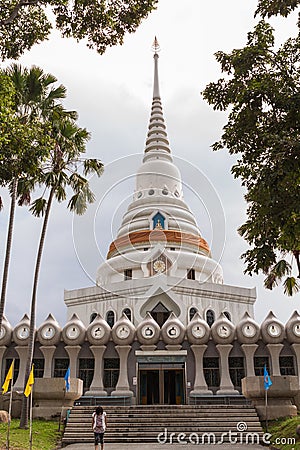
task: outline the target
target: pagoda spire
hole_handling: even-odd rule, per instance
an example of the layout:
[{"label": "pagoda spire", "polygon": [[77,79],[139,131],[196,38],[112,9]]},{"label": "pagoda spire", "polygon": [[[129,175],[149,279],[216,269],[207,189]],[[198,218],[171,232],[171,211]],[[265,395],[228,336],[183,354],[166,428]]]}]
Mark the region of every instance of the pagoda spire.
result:
[{"label": "pagoda spire", "polygon": [[154,51],[154,72],[153,93],[153,97],[152,106],[149,124],[145,150],[145,157],[155,154],[156,158],[157,157],[165,155],[170,155],[171,151],[169,145],[163,113],[159,87],[158,66],[158,62],[160,47],[157,39],[155,36],[154,42],[152,46],[152,50]]},{"label": "pagoda spire", "polygon": [[159,57],[158,52],[160,51],[160,47],[157,40],[156,35],[154,41],[152,48],[152,49],[154,52],[154,76],[153,95],[153,99],[158,98],[160,99],[159,85],[158,72],[158,59]]}]

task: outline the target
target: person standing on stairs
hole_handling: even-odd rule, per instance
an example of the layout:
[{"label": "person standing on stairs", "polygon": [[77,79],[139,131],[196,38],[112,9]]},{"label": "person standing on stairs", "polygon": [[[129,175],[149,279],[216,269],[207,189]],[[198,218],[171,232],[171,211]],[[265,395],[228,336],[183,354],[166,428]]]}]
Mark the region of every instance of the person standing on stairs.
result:
[{"label": "person standing on stairs", "polygon": [[107,421],[106,414],[101,406],[98,406],[92,416],[92,428],[94,432],[95,446],[95,450],[98,450],[98,446],[100,443],[101,447],[101,450],[105,449],[104,448],[104,434],[106,430],[107,425]]}]

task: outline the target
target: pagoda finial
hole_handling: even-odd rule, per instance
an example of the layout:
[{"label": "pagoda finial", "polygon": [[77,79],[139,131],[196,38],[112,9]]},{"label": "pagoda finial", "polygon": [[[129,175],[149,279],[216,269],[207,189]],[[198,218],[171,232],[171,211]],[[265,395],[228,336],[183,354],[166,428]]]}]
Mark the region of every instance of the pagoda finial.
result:
[{"label": "pagoda finial", "polygon": [[153,94],[153,98],[160,98],[159,88],[158,73],[158,59],[159,57],[158,52],[160,51],[160,47],[157,40],[156,35],[153,43],[152,48],[152,49],[154,52],[154,77]]},{"label": "pagoda finial", "polygon": [[160,50],[160,48],[156,35],[153,43],[152,48],[152,49],[156,55]]}]

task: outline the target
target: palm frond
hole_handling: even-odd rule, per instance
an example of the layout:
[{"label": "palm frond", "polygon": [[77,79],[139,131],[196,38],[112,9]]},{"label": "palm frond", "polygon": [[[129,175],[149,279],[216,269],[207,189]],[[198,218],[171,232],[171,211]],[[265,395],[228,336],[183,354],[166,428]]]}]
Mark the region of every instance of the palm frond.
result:
[{"label": "palm frond", "polygon": [[52,187],[56,185],[57,183],[58,175],[56,172],[50,171],[48,172],[43,174],[43,180],[44,184],[48,187]]},{"label": "palm frond", "polygon": [[279,261],[272,267],[272,271],[278,279],[281,279],[283,276],[288,275],[291,273],[292,267],[286,260],[283,259]]},{"label": "palm frond", "polygon": [[99,176],[101,176],[102,175],[104,170],[104,166],[102,162],[100,160],[96,159],[85,159],[83,163],[84,168],[84,172],[83,170],[85,176],[91,173],[95,173]]},{"label": "palm frond", "polygon": [[265,288],[271,290],[276,286],[278,285],[277,279],[276,275],[272,272],[265,278],[264,283]]},{"label": "palm frond", "polygon": [[66,199],[66,192],[63,186],[59,184],[56,188],[55,191],[55,196],[58,202],[62,202],[63,201]]},{"label": "palm frond", "polygon": [[28,191],[26,192],[25,192],[19,197],[18,201],[18,205],[21,206],[26,206],[30,204],[31,199],[30,192]]},{"label": "palm frond", "polygon": [[299,292],[300,288],[300,286],[298,282],[295,277],[287,277],[284,282],[283,284],[284,288],[284,293],[289,296],[292,296],[298,292]]},{"label": "palm frond", "polygon": [[18,179],[17,186],[17,197],[21,197],[24,194],[29,194],[30,192],[34,190],[36,182],[36,178],[27,176],[26,177],[22,177]]},{"label": "palm frond", "polygon": [[50,91],[47,97],[47,100],[51,102],[55,100],[61,99],[66,97],[66,94],[67,90],[65,86],[61,85],[59,87],[55,88],[53,87]]},{"label": "palm frond", "polygon": [[40,197],[32,202],[32,204],[29,210],[31,211],[34,216],[39,217],[44,215],[47,206],[47,202],[44,198]]},{"label": "palm frond", "polygon": [[72,188],[75,192],[81,190],[87,181],[85,178],[78,173],[76,172],[74,172],[69,178],[69,183]]},{"label": "palm frond", "polygon": [[73,195],[68,204],[68,208],[72,211],[79,215],[83,215],[86,211],[88,202],[89,203],[93,203],[95,201],[95,197],[91,190],[89,189],[89,185],[87,181],[81,188],[80,191],[77,192]]}]

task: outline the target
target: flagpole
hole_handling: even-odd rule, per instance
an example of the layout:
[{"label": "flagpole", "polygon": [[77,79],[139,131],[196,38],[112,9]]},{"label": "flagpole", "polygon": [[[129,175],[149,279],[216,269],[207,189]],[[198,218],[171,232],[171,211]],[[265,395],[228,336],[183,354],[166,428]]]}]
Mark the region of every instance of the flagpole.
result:
[{"label": "flagpole", "polygon": [[30,423],[29,440],[29,449],[32,450],[32,419],[33,395],[33,390],[31,390],[30,397]]},{"label": "flagpole", "polygon": [[63,420],[63,413],[65,401],[66,391],[66,387],[64,387],[63,392],[63,396],[62,405],[60,417],[59,424],[58,432],[60,432],[62,420]]},{"label": "flagpole", "polygon": [[266,430],[268,433],[268,399],[267,392],[271,385],[273,384],[267,370],[266,363],[264,366],[264,375],[263,380],[264,378],[265,399],[265,408],[266,426]]},{"label": "flagpole", "polygon": [[7,450],[9,450],[10,446],[10,434],[11,416],[12,407],[13,389],[13,379],[11,382],[11,389],[9,403],[8,421],[7,436]]},{"label": "flagpole", "polygon": [[9,449],[10,443],[10,432],[11,418],[12,404],[13,384],[14,367],[15,359],[13,359],[6,376],[4,383],[2,387],[2,392],[3,394],[7,392],[9,387],[9,383],[11,385],[11,389],[9,399],[8,424],[7,429],[6,449],[10,450]]},{"label": "flagpole", "polygon": [[265,408],[266,424],[266,431],[268,434],[268,410],[267,405],[268,407],[267,402],[267,395],[268,389],[265,389]]},{"label": "flagpole", "polygon": [[63,415],[63,411],[65,403],[66,391],[67,393],[70,389],[70,366],[69,366],[65,374],[64,379],[65,383],[64,390],[62,406],[60,420],[59,427],[58,431],[60,431],[60,426],[62,419]]}]

